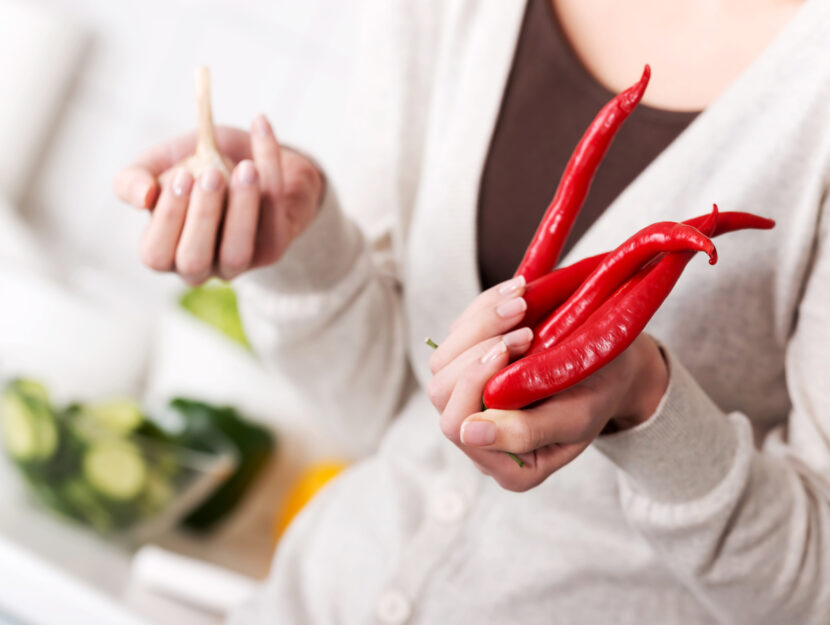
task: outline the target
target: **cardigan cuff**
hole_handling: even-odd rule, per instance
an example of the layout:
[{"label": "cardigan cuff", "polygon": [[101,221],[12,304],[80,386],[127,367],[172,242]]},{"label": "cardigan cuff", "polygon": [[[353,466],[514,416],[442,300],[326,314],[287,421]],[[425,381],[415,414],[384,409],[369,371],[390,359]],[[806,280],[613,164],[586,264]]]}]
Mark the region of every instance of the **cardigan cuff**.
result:
[{"label": "cardigan cuff", "polygon": [[669,369],[669,383],[665,394],[653,415],[646,421],[631,429],[597,437],[594,446],[613,462],[623,473],[633,491],[654,501],[673,503],[694,500],[713,490],[727,475],[734,461],[738,443],[734,427],[725,413],[718,408],[671,352],[663,347]]}]

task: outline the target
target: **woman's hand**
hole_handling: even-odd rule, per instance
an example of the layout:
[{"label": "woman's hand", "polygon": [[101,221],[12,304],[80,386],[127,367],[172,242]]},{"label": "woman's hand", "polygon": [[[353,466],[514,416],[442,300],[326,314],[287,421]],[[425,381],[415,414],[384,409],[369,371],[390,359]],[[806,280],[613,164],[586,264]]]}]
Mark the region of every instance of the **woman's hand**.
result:
[{"label": "woman's hand", "polygon": [[[543,402],[524,410],[482,410],[483,389],[490,377],[528,349],[532,336],[530,328],[510,329],[519,325],[525,308],[522,298],[524,284],[520,277],[483,292],[451,327],[449,335],[433,355],[429,363],[434,375],[426,391],[439,412],[442,432],[473,460],[482,471],[493,476],[505,489],[523,491],[538,485],[554,472],[575,458],[603,431],[615,431],[632,427],[647,420],[656,409],[668,385],[668,370],[659,349],[651,338],[643,334],[619,357],[579,384]],[[521,467],[504,451],[516,454],[525,464]]]},{"label": "woman's hand", "polygon": [[144,264],[157,271],[176,271],[190,284],[198,284],[215,275],[228,280],[249,269],[272,264],[281,258],[290,244],[309,225],[316,215],[323,191],[323,177],[312,162],[302,155],[279,145],[266,118],[259,115],[253,122],[250,134],[238,129],[219,127],[215,132],[220,150],[236,164],[228,181],[214,168],[208,168],[195,180],[189,172],[174,166],[194,152],[196,139],[193,133],[157,146],[147,152],[131,166],[119,172],[115,180],[115,192],[119,198],[139,208],[152,209],[151,219],[141,241],[140,256]]}]

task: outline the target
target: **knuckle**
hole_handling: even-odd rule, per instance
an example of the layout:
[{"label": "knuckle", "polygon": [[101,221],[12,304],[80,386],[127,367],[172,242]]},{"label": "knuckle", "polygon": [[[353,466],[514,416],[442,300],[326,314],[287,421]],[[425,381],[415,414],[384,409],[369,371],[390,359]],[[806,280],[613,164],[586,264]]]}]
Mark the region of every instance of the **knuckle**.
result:
[{"label": "knuckle", "polygon": [[523,453],[535,450],[542,446],[544,441],[544,434],[542,430],[538,425],[531,423],[529,419],[519,416],[516,439],[519,446],[518,453]]},{"label": "knuckle", "polygon": [[140,249],[139,255],[142,263],[151,270],[159,272],[166,272],[172,270],[173,266],[172,258],[154,246],[144,243]]},{"label": "knuckle", "polygon": [[454,421],[446,416],[445,414],[442,414],[440,420],[440,427],[443,435],[449,440],[457,445],[460,445],[459,429]]},{"label": "knuckle", "polygon": [[220,259],[220,263],[223,273],[235,276],[243,272],[248,269],[251,263],[253,255],[253,249],[241,248],[224,251]]},{"label": "knuckle", "polygon": [[519,474],[515,472],[523,469],[516,468],[516,471],[512,471],[509,474],[496,476],[496,479],[500,486],[505,489],[513,492],[522,493],[527,491],[537,486],[544,478],[537,475],[529,473],[525,474]]},{"label": "knuckle", "polygon": [[207,273],[209,269],[208,262],[204,259],[186,253],[184,254],[177,254],[176,259],[176,269],[181,276],[189,280],[194,280]]},{"label": "knuckle", "polygon": [[497,473],[493,475],[497,482],[503,489],[514,492],[523,492],[527,490],[524,486],[523,481],[512,474]]},{"label": "knuckle", "polygon": [[298,157],[287,168],[283,192],[287,201],[294,202],[300,201],[322,187],[322,179],[316,167],[305,158]]},{"label": "knuckle", "polygon": [[426,387],[426,393],[432,404],[437,407],[443,407],[443,399],[445,396],[443,385],[437,376],[430,379]]},{"label": "knuckle", "polygon": [[428,361],[428,365],[430,370],[433,375],[437,374],[444,366],[444,361],[443,356],[439,347],[431,354]]},{"label": "knuckle", "polygon": [[577,437],[581,439],[588,437],[592,432],[594,425],[594,419],[592,411],[585,410],[573,414],[572,418],[573,420],[574,431]]}]

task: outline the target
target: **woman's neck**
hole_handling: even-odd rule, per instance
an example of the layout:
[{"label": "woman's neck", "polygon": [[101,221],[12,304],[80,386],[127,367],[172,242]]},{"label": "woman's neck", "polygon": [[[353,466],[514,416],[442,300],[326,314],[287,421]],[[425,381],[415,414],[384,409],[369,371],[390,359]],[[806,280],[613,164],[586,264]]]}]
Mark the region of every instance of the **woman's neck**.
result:
[{"label": "woman's neck", "polygon": [[784,27],[802,5],[802,0],[715,0],[654,2],[650,0],[548,0],[552,5],[564,32],[583,63],[599,82],[618,92],[638,76],[646,62],[652,65],[654,75],[643,103],[670,110],[702,110],[718,97],[723,90],[741,74]]}]

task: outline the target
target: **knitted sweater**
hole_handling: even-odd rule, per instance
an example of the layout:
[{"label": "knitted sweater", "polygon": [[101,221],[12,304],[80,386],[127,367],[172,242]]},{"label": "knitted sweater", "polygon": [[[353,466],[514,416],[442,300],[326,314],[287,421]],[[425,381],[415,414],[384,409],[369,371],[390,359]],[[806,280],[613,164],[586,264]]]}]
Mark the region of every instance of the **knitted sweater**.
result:
[{"label": "knitted sweater", "polygon": [[314,400],[317,412],[363,459],[323,491],[294,523],[278,548],[270,578],[255,599],[231,620],[240,623],[443,623],[549,623],[813,625],[830,623],[830,202],[830,2],[809,0],[751,67],[627,188],[572,250],[565,263],[614,247],[635,230],[657,220],[680,220],[706,212],[715,201],[724,210],[748,210],[777,220],[775,230],[734,233],[717,240],[720,261],[714,268],[695,258],[647,330],[666,346],[671,374],[668,389],[654,416],[634,429],[599,438],[578,458],[528,493],[509,493],[478,471],[439,431],[437,415],[423,392],[430,375],[424,336],[442,337],[452,321],[479,292],[474,227],[480,176],[512,59],[524,7],[521,0],[422,0],[411,2],[381,0],[371,8],[346,168],[338,198],[330,186],[318,217],[278,264],[243,277],[238,284],[245,327],[262,359]]}]

